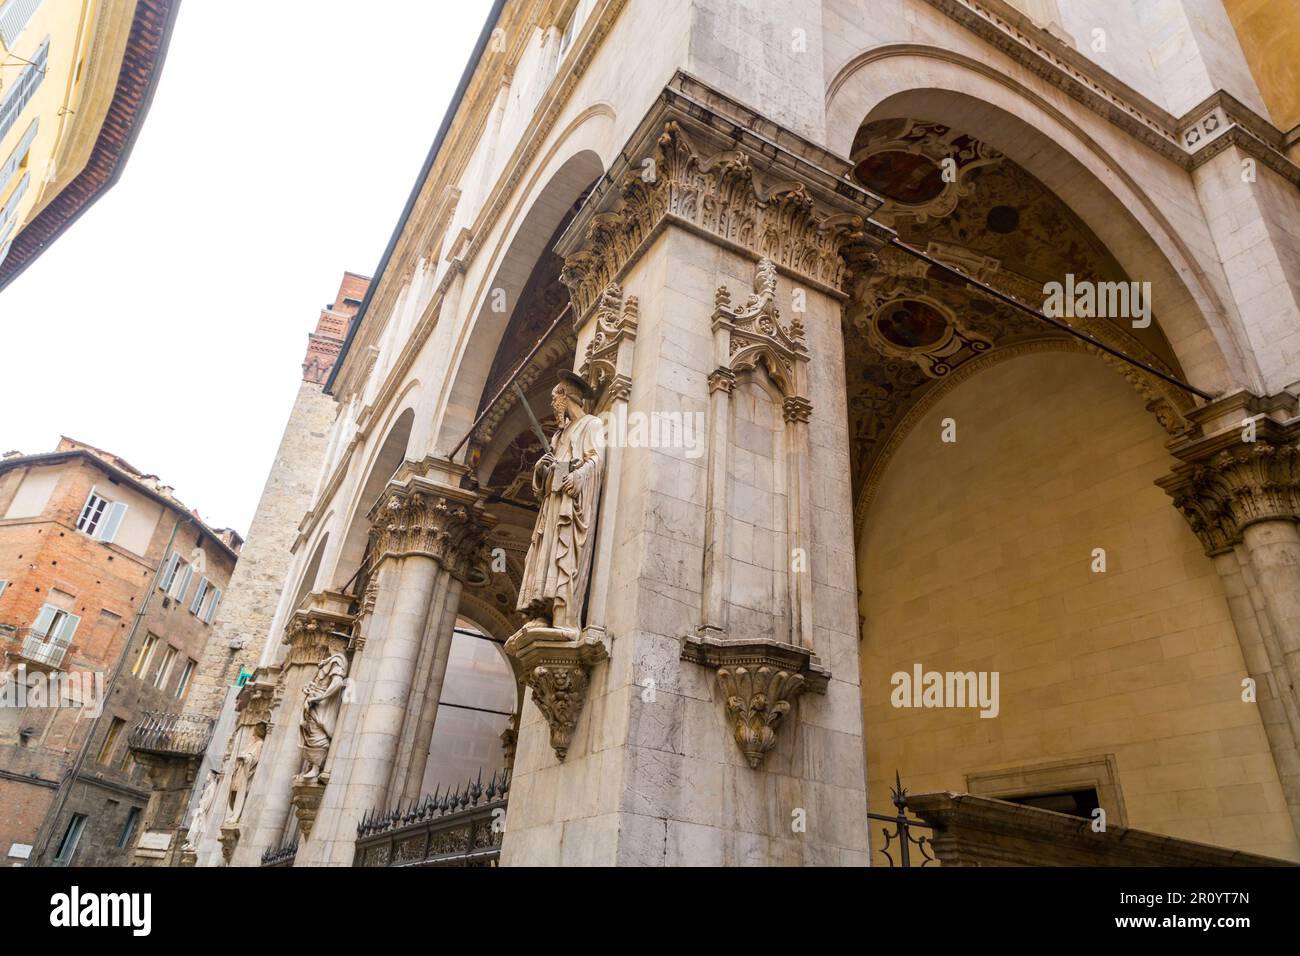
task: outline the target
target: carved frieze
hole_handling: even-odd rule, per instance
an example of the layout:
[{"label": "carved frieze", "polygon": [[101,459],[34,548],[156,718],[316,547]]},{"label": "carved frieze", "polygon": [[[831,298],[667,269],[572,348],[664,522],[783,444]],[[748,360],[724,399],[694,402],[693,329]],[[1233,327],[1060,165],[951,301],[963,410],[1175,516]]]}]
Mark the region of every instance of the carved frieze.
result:
[{"label": "carved frieze", "polygon": [[665,124],[652,152],[640,165],[631,166],[619,184],[617,209],[593,215],[586,226],[582,247],[566,256],[561,279],[569,287],[580,317],[596,306],[605,290],[619,280],[622,271],[665,221],[674,221],[760,256],[827,289],[842,289],[846,272],[841,246],[864,233],[862,216],[824,210],[803,182],[783,181],[764,184],[747,153],[733,149],[705,155],[678,122],[673,119]]}]

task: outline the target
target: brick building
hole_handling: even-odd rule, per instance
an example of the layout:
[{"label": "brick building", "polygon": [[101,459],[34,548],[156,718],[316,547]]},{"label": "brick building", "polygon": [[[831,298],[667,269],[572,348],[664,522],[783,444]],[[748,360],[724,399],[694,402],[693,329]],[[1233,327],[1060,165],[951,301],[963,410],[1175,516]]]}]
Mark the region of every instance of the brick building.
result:
[{"label": "brick building", "polygon": [[207,645],[242,542],[235,532],[210,528],[156,478],[101,450],[63,437],[52,454],[9,455],[0,462],[0,802],[0,848],[8,864],[121,865],[149,821],[146,769],[127,743],[144,714],[181,711],[193,693],[195,671]]},{"label": "brick building", "polygon": [[[339,410],[336,401],[322,390],[368,288],[369,278],[345,271],[335,298],[320,311],[316,329],[308,334],[308,346],[302,365],[302,381],[255,513],[239,563],[214,624],[215,635],[196,671],[192,709],[203,714],[223,713],[198,774],[202,782],[214,778],[224,761],[236,717],[235,698],[261,657],[271,635],[282,584],[294,555],[300,520],[316,491],[329,437]],[[201,783],[190,793],[188,819],[192,822],[205,788]]]}]

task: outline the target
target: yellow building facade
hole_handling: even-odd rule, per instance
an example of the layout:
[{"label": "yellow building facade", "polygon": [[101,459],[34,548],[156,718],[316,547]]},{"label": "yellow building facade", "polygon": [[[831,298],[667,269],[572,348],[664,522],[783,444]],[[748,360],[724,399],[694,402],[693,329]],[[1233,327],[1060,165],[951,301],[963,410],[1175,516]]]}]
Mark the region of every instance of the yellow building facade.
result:
[{"label": "yellow building facade", "polygon": [[0,4],[0,226],[0,288],[4,287],[116,178],[147,106],[162,60],[177,4],[169,0],[3,0]]}]

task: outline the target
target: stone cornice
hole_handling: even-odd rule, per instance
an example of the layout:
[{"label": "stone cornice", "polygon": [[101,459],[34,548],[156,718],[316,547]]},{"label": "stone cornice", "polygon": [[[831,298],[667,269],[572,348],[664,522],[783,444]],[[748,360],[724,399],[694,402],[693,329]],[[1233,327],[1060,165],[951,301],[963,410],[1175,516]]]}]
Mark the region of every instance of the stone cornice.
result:
[{"label": "stone cornice", "polygon": [[[933,6],[1036,75],[1169,160],[1190,171],[1231,145],[1237,145],[1293,184],[1300,185],[1300,168],[1283,154],[1287,136],[1272,123],[1224,91],[1218,91],[1179,117],[1165,110],[1032,21],[1004,0],[925,0]],[[832,82],[831,96],[837,87]]]},{"label": "stone cornice", "polygon": [[679,71],[648,112],[605,178],[598,184],[556,247],[566,261],[562,277],[575,300],[577,322],[584,322],[607,288],[616,284],[663,227],[671,222],[756,258],[771,259],[778,268],[823,291],[842,298],[846,269],[842,249],[847,243],[864,238],[867,220],[882,200],[848,180],[848,162]]}]

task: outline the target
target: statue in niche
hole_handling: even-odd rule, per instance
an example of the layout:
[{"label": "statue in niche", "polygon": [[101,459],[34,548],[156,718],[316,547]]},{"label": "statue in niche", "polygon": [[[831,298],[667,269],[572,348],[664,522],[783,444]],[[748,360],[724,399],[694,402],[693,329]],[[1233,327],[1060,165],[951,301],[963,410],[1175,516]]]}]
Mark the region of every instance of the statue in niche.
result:
[{"label": "statue in niche", "polygon": [[220,776],[216,771],[210,771],[205,785],[182,848],[191,852],[196,851],[201,840],[212,805],[215,798],[217,786]]},{"label": "statue in niche", "polygon": [[533,485],[540,507],[527,555],[517,608],[529,615],[530,624],[576,631],[581,630],[583,605],[592,564],[595,525],[604,466],[604,436],[603,423],[587,409],[594,396],[591,388],[579,375],[565,370],[552,393],[552,408],[560,427],[533,469]]},{"label": "statue in niche", "polygon": [[300,728],[300,737],[306,768],[298,779],[298,783],[312,783],[320,779],[335,731],[341,700],[341,692],[346,684],[348,665],[346,655],[336,652],[320,663],[313,681],[303,689],[304,696]]},{"label": "statue in niche", "polygon": [[236,759],[234,769],[231,776],[231,786],[225,825],[232,826],[238,823],[242,814],[249,788],[257,767],[265,740],[267,725],[262,721],[247,727],[245,736],[246,740]]}]

